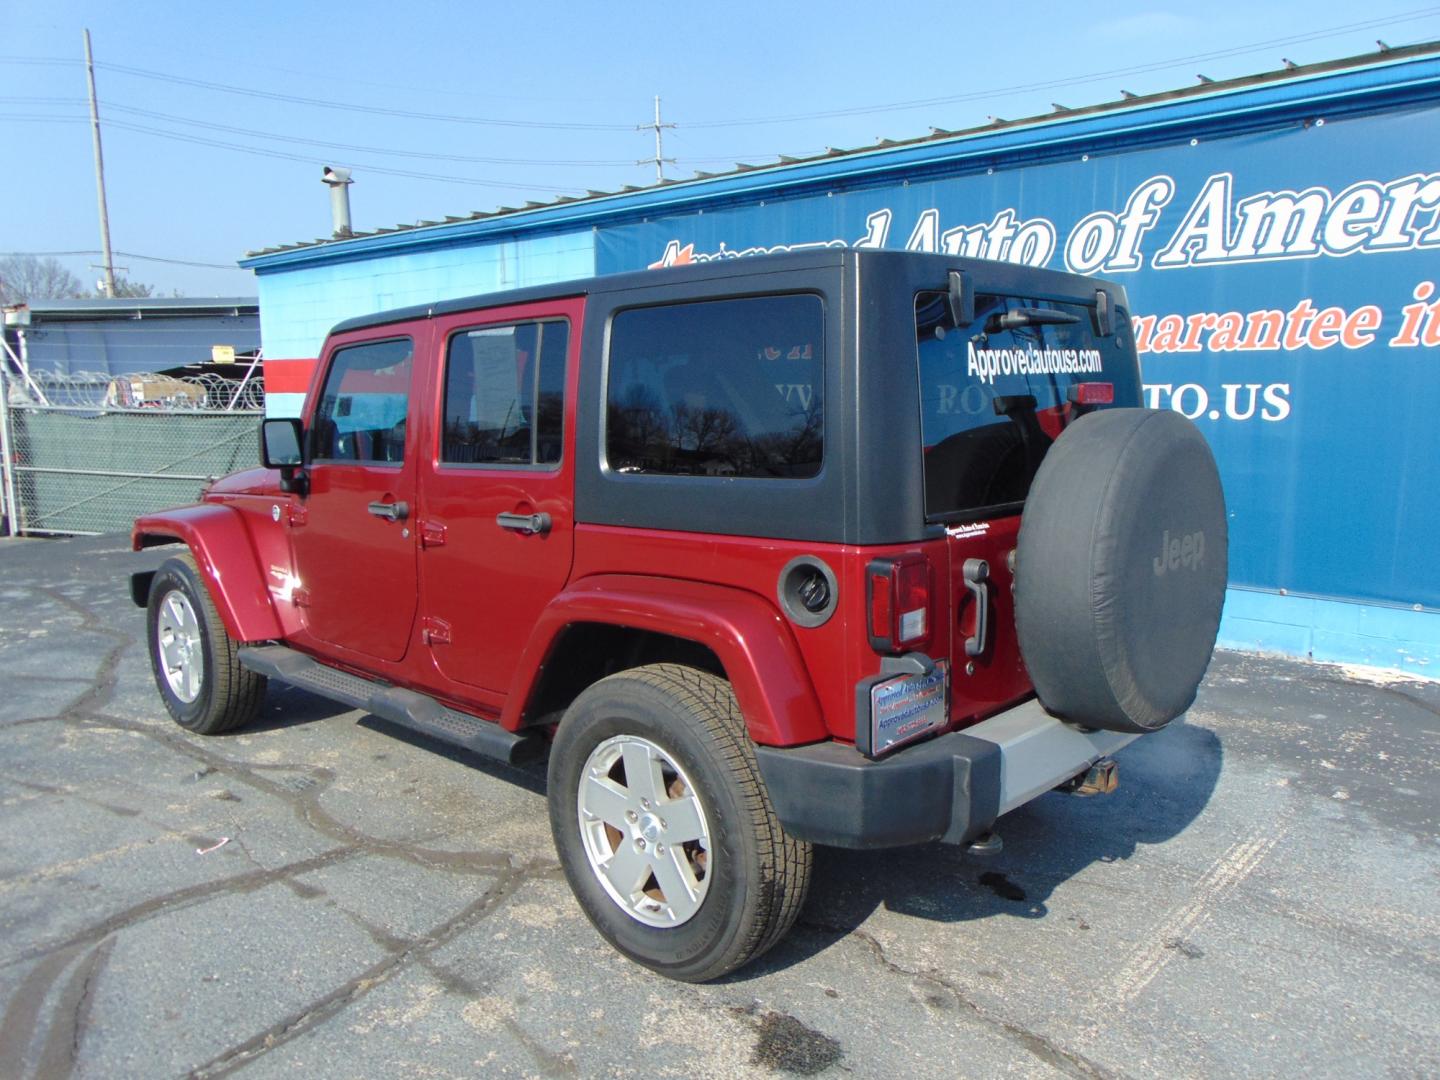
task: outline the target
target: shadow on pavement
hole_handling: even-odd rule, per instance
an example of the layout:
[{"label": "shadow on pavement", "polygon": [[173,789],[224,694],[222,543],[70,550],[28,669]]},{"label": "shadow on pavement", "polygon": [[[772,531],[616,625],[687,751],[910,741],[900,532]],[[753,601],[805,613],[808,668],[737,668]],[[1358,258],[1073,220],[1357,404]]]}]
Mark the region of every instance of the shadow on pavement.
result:
[{"label": "shadow on pavement", "polygon": [[810,897],[793,933],[769,955],[730,978],[740,982],[802,962],[856,930],[878,908],[936,922],[955,923],[1005,916],[1040,920],[1048,915],[1047,901],[1057,886],[1095,864],[1128,859],[1143,845],[1159,844],[1181,833],[1203,810],[1214,792],[1222,766],[1223,749],[1216,733],[1180,720],[1159,733],[1142,738],[1117,755],[1121,781],[1118,791],[1108,796],[1081,798],[1051,792],[1001,818],[995,831],[1005,840],[1002,854],[972,857],[962,848],[937,843],[872,852],[817,847]]},{"label": "shadow on pavement", "polygon": [[246,725],[237,734],[257,734],[280,730],[335,717],[353,711],[350,707],[304,690],[271,680],[266,688],[266,698],[261,715],[252,723]]}]

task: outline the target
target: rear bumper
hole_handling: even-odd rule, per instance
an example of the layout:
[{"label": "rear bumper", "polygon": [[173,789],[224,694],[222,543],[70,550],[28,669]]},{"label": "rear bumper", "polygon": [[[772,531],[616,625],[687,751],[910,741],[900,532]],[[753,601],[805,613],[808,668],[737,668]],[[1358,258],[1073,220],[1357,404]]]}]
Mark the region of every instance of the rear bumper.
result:
[{"label": "rear bumper", "polygon": [[1050,716],[1033,700],[959,732],[949,733],[872,761],[846,744],[825,743],[790,749],[756,747],[757,760],[775,810],[786,830],[797,838],[827,845],[854,848],[883,848],[931,841],[964,844],[989,830],[1001,815],[1044,793],[1134,740],[1138,735],[1105,731],[1085,731]]}]

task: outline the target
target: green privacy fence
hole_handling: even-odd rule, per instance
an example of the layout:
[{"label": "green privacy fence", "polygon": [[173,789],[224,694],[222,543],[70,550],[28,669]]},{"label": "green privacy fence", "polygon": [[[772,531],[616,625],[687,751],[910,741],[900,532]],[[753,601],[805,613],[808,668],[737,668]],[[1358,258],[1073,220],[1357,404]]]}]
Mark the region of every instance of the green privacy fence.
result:
[{"label": "green privacy fence", "polygon": [[128,530],[136,515],[195,501],[207,480],[258,464],[258,429],[261,413],[250,411],[88,409],[72,406],[11,405],[9,415],[14,499],[14,526],[19,533],[93,534]]}]

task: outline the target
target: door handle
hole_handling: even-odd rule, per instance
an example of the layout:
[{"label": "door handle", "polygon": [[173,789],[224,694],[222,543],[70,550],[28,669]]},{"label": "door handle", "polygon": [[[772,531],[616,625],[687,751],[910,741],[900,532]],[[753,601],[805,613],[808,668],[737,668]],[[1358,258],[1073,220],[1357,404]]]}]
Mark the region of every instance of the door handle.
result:
[{"label": "door handle", "polygon": [[965,654],[970,657],[977,657],[983,654],[986,648],[988,635],[988,590],[989,566],[986,560],[974,558],[965,560],[961,569],[966,587],[973,596],[976,607],[975,633],[965,639]]},{"label": "door handle", "polygon": [[496,522],[501,528],[519,532],[525,535],[544,534],[550,531],[552,523],[551,515],[544,512],[530,514],[502,513],[497,515]]},{"label": "door handle", "polygon": [[409,511],[408,503],[401,501],[387,503],[383,502],[372,502],[368,504],[368,512],[373,515],[393,522],[402,520],[408,517]]}]

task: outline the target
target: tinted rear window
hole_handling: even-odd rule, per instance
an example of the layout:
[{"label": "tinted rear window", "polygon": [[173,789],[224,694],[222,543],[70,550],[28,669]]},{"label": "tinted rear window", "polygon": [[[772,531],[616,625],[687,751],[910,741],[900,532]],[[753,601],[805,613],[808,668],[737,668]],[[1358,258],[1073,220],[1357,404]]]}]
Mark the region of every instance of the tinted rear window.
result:
[{"label": "tinted rear window", "polygon": [[[1112,383],[1115,403],[1132,404],[1138,401],[1137,370],[1124,328],[1104,339],[1095,335],[1089,306],[982,294],[976,297],[974,320],[966,327],[953,326],[945,293],[924,292],[916,299],[916,335],[920,378],[927,517],[991,517],[1018,510],[1049,447],[1070,421],[1091,407],[1073,404],[1072,387],[1082,382]],[[1026,310],[1052,312],[1075,321],[1002,327],[1000,317]]]},{"label": "tinted rear window", "polygon": [[708,301],[626,310],[612,321],[607,386],[606,453],[610,469],[623,473],[740,477],[807,478],[819,474],[822,458],[824,316],[822,300],[815,295],[801,294]]}]

